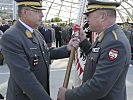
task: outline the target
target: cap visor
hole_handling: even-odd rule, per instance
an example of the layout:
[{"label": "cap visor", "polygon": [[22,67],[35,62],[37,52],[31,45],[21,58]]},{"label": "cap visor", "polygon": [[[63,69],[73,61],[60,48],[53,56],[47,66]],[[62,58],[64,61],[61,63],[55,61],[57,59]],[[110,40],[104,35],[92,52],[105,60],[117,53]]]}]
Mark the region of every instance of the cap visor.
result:
[{"label": "cap visor", "polygon": [[87,9],[87,11],[82,14],[87,15],[92,12],[98,10],[96,9]]},{"label": "cap visor", "polygon": [[47,10],[45,8],[41,7],[29,6],[32,8],[39,10]]}]

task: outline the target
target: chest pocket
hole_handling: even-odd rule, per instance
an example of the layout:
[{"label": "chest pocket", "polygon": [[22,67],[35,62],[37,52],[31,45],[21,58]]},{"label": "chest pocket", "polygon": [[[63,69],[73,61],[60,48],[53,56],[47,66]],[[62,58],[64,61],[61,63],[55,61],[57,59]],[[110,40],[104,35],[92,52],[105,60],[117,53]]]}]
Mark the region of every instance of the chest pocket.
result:
[{"label": "chest pocket", "polygon": [[99,56],[100,52],[96,53],[92,52],[91,57],[90,55],[90,60],[95,63],[98,63]]},{"label": "chest pocket", "polygon": [[98,63],[99,55],[100,57],[100,52],[95,52],[97,53],[93,52],[92,52],[89,57],[90,63],[92,74],[94,74],[96,67]]},{"label": "chest pocket", "polygon": [[99,53],[90,52],[87,57],[87,59],[84,70],[83,79],[82,78],[83,82],[85,82],[93,77],[96,67],[97,63],[98,63]]}]

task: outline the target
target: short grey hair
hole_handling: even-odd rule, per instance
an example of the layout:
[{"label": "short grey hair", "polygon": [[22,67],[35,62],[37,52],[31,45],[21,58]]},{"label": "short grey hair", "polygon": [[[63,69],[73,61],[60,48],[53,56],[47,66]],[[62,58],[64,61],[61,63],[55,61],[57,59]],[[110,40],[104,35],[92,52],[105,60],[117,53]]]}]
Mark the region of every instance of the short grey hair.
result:
[{"label": "short grey hair", "polygon": [[105,8],[107,9],[102,8],[104,9],[99,9],[97,10],[102,10],[106,11],[108,16],[111,17],[117,18],[116,17],[116,10],[114,9],[109,9]]},{"label": "short grey hair", "polygon": [[106,10],[107,12],[109,17],[115,17],[116,19],[116,10],[114,9],[108,9]]},{"label": "short grey hair", "polygon": [[18,8],[18,16],[21,17],[22,11],[22,9],[26,9],[31,8],[29,6],[19,5]]}]

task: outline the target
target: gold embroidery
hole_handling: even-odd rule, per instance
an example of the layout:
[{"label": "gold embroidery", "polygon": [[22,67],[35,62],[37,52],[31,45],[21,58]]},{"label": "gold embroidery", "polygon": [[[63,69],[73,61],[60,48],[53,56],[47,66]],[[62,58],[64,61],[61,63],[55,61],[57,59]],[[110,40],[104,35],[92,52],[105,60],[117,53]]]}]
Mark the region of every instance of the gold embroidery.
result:
[{"label": "gold embroidery", "polygon": [[32,33],[28,30],[27,29],[25,33],[28,38],[32,38]]},{"label": "gold embroidery", "polygon": [[104,32],[100,33],[100,35],[98,39],[98,42],[101,42],[104,36]]}]

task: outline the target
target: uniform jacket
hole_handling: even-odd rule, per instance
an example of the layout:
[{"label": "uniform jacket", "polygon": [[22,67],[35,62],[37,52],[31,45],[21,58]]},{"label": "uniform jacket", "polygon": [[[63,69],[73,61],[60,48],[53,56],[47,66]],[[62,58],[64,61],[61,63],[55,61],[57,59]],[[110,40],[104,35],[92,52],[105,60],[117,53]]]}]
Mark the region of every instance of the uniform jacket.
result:
[{"label": "uniform jacket", "polygon": [[118,24],[114,24],[114,25],[104,31],[97,39],[93,46],[91,46],[87,40],[87,39],[83,41],[80,45],[80,46],[84,51],[87,55],[87,60],[85,66],[83,78],[83,84],[79,87],[69,90],[65,93],[65,100],[126,100],[126,87],[125,82],[130,60],[131,56],[130,45],[128,40],[123,32],[117,25]]},{"label": "uniform jacket", "polygon": [[50,93],[49,90],[49,60],[52,59],[56,59],[68,57],[68,55],[66,47],[64,47],[57,49],[48,50],[46,44],[39,33],[37,33],[37,31],[34,32],[38,34],[39,42],[38,41],[36,36],[25,28],[19,21],[16,24],[7,31],[6,31],[1,40],[2,50],[6,62],[10,70],[10,75],[8,84],[7,95],[7,100],[51,100],[50,96],[49,98]]}]

